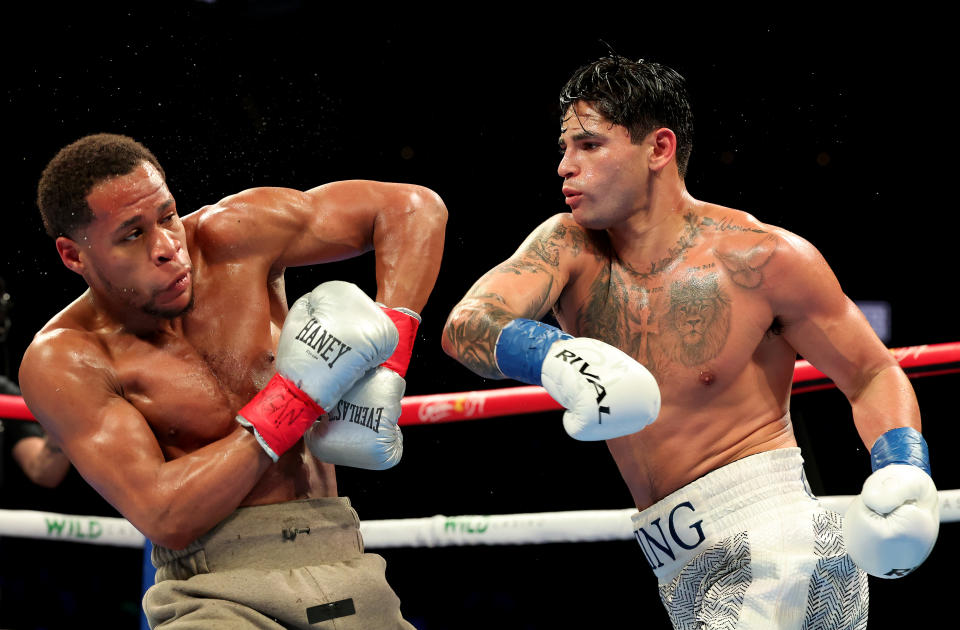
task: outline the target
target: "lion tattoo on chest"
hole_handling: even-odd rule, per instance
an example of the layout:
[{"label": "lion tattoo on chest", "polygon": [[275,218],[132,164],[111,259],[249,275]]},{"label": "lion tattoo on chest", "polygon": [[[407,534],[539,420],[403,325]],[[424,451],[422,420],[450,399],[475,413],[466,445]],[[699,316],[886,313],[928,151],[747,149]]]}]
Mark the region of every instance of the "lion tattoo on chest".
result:
[{"label": "lion tattoo on chest", "polygon": [[655,343],[657,349],[669,359],[688,367],[702,364],[718,356],[728,337],[730,326],[730,302],[720,285],[718,275],[714,274],[675,281],[671,284],[669,296],[669,308],[662,317]]}]

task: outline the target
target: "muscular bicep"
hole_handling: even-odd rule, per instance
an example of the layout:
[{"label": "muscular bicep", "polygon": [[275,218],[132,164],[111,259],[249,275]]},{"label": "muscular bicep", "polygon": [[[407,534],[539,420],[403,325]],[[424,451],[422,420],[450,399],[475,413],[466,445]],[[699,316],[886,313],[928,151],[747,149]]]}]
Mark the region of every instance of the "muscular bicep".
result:
[{"label": "muscular bicep", "polygon": [[119,395],[110,373],[97,353],[82,344],[73,344],[69,349],[62,344],[51,344],[54,348],[32,347],[25,356],[21,369],[20,380],[26,402],[49,435],[62,449],[86,481],[139,528],[146,517],[145,504],[149,503],[149,491],[165,458],[149,426],[139,411]]},{"label": "muscular bicep", "polygon": [[365,182],[336,182],[305,191],[284,188],[266,187],[249,189],[228,197],[198,212],[196,219],[199,239],[207,258],[212,261],[241,258],[262,258],[275,269],[341,260],[358,255],[372,248],[372,236],[376,201]]},{"label": "muscular bicep", "polygon": [[230,433],[191,452],[167,460],[146,419],[123,395],[105,351],[82,333],[44,334],[29,347],[21,365],[20,379],[25,401],[56,443],[61,446],[82,476],[138,529],[157,544],[180,549],[231,513],[249,493],[271,462],[255,437],[238,423]]},{"label": "muscular bicep", "polygon": [[409,303],[397,304],[418,309],[423,305],[436,277],[442,252],[446,209],[438,196],[428,189],[416,185],[360,180],[331,182],[306,191],[278,188],[254,188],[231,196],[197,213],[198,238],[208,260],[261,259],[275,275],[285,268],[331,262],[353,257],[375,249],[377,257],[378,292],[383,299]]},{"label": "muscular bicep", "polygon": [[775,313],[783,325],[784,337],[799,354],[832,379],[849,398],[855,398],[877,373],[895,364],[895,360],[876,335],[860,310],[844,293],[835,275],[821,254],[810,243],[791,235],[785,241],[786,247],[778,249],[776,274],[772,279]]}]

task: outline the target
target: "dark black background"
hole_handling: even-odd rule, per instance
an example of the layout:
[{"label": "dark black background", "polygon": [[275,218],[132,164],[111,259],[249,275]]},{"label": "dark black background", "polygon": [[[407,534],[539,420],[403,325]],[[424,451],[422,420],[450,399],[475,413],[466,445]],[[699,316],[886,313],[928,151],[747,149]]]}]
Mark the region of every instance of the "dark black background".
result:
[{"label": "dark black background", "polygon": [[[606,51],[602,39],[623,54],[667,63],[688,77],[697,132],[686,185],[695,197],[742,209],[803,236],[819,247],[853,300],[887,300],[893,307],[892,347],[956,341],[952,169],[956,134],[951,84],[955,75],[941,16],[922,13],[842,16],[805,11],[777,16],[697,15],[638,9],[624,13],[600,6],[554,6],[539,19],[518,19],[512,6],[477,5],[465,13],[349,12],[305,2],[178,3],[145,9],[121,5],[84,11],[41,2],[5,25],[3,52],[3,220],[0,224],[0,271],[16,304],[5,356],[12,376],[34,330],[83,290],[83,281],[63,268],[44,233],[34,203],[36,182],[44,165],[61,146],[89,132],[112,131],[134,136],[158,155],[183,213],[250,186],[273,185],[305,189],[333,180],[358,178],[419,183],[440,193],[450,212],[443,268],[422,324],[406,391],[408,395],[513,386],[476,377],[441,353],[439,341],[445,315],[481,273],[510,254],[532,227],[564,207],[557,174],[558,90],[574,68]],[[404,462],[386,473],[341,469],[338,482],[364,519],[628,507],[631,500],[603,445],[573,442],[563,434],[557,413],[406,429]],[[611,543],[384,551],[390,580],[417,628],[604,628],[629,619],[631,627],[667,627],[652,576],[635,544]],[[3,539],[0,621],[12,627],[60,627],[65,617],[113,627],[135,627],[141,562],[138,551]],[[796,397],[793,409],[814,489],[823,494],[855,494],[869,470],[843,395],[833,391]],[[957,525],[948,524],[931,559],[915,574],[897,582],[872,581],[872,628],[884,628],[918,602],[944,602],[949,561],[957,553]],[[950,449],[958,434],[949,400],[951,376],[915,380],[939,488],[960,487]],[[2,507],[110,514],[112,510],[74,477],[54,492],[31,488],[7,475]],[[294,298],[326,278],[350,279],[373,292],[373,257],[288,273],[288,294]]]}]

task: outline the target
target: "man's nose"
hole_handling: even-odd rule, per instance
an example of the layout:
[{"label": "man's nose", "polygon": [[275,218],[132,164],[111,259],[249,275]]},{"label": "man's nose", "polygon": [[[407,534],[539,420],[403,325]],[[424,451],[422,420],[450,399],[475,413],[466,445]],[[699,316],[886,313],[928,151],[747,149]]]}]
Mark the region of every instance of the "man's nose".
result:
[{"label": "man's nose", "polygon": [[180,239],[175,235],[161,229],[157,231],[157,235],[154,241],[152,251],[152,260],[158,265],[168,262],[174,258],[181,247]]},{"label": "man's nose", "polygon": [[566,179],[576,174],[578,170],[578,166],[576,164],[569,151],[565,151],[558,166],[558,175],[563,178]]}]

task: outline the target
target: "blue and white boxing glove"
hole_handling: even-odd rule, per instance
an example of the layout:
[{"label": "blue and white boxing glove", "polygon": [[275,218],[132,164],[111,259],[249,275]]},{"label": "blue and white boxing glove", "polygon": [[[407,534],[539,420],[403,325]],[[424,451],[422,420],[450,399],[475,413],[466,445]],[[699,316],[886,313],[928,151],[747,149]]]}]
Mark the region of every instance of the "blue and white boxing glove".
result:
[{"label": "blue and white boxing glove", "polygon": [[861,494],[853,500],[845,515],[843,530],[848,553],[857,566],[872,576],[889,579],[898,578],[908,574],[918,567],[929,555],[937,539],[939,527],[939,502],[937,490],[931,478],[927,445],[921,434],[912,427],[891,429],[879,437],[871,449],[871,461],[873,472],[864,484]]},{"label": "blue and white boxing glove", "polygon": [[571,437],[580,440],[606,440],[638,432],[655,420],[659,413],[661,401],[659,389],[655,379],[645,367],[620,350],[599,340],[583,337],[574,337],[556,328],[537,321],[522,318],[514,320],[502,329],[497,342],[495,354],[498,367],[505,376],[530,384],[542,385],[551,396],[567,410],[563,417],[564,428]]}]

